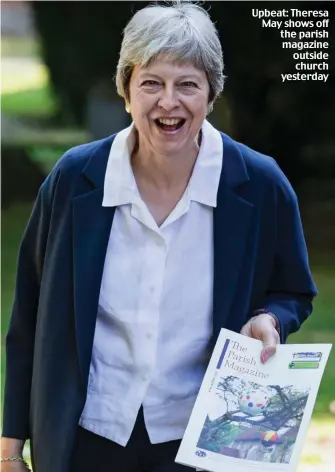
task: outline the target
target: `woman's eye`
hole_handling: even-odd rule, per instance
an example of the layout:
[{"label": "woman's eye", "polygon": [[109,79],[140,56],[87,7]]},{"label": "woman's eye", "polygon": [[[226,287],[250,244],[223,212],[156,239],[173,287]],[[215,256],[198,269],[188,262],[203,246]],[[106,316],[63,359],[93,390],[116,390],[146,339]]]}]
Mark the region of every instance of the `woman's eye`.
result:
[{"label": "woman's eye", "polygon": [[153,80],[147,80],[145,81],[144,81],[142,85],[147,86],[154,86],[159,85],[158,82],[157,82]]},{"label": "woman's eye", "polygon": [[197,87],[197,84],[191,81],[185,81],[187,82],[183,82],[181,85],[184,87],[189,88],[193,87]]}]

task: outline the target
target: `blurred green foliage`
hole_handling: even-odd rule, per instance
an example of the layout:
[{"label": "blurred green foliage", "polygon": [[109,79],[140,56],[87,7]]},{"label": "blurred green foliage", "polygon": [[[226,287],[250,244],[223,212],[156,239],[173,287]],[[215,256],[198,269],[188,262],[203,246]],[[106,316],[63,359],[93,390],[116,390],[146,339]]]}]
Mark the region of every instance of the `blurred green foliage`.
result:
[{"label": "blurred green foliage", "polygon": [[9,116],[22,117],[26,116],[33,117],[51,117],[56,111],[56,102],[49,85],[47,85],[40,88],[35,88],[9,93],[3,93],[1,96],[1,103],[2,112]]},{"label": "blurred green foliage", "polygon": [[33,57],[33,58],[41,55],[41,44],[36,38],[32,37],[23,37],[7,36],[3,35],[1,39],[1,53],[2,57]]}]

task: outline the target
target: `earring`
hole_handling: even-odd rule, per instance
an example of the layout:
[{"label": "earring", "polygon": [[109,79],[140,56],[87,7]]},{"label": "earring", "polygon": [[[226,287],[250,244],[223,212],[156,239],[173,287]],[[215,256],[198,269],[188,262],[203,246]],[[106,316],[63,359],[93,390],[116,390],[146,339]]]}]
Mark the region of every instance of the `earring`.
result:
[{"label": "earring", "polygon": [[130,113],[130,104],[126,103],[125,109],[127,113]]}]

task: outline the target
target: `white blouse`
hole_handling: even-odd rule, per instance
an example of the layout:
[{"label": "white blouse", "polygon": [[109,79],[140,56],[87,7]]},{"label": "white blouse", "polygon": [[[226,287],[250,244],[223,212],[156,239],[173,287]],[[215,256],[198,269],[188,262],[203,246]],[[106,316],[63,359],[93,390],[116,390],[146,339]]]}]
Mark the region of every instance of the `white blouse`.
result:
[{"label": "white blouse", "polygon": [[212,333],[213,273],[213,214],[222,166],[223,146],[221,134],[206,120],[202,128],[202,142],[189,184],[181,200],[159,228],[140,196],[130,164],[130,157],[134,144],[133,125],[117,134],[111,147],[105,178],[103,206],[116,206],[103,273],[89,378],[87,400],[79,422],[82,427],[125,446],[130,438],[139,409],[143,405],[145,422],[151,443],[158,443],[182,438],[209,360],[208,346]]}]

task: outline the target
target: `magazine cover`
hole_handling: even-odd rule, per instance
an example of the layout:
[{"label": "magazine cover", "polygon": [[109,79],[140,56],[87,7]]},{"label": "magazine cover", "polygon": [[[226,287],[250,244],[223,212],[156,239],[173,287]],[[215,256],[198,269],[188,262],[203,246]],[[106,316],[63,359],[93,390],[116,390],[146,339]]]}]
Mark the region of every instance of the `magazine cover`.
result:
[{"label": "magazine cover", "polygon": [[252,470],[273,470],[294,471],[297,465],[322,376],[331,348],[331,344],[320,344],[278,345],[276,354],[264,365],[260,360],[262,342],[222,329],[212,356],[188,425],[175,461],[195,468],[216,472],[222,471],[223,464],[234,466],[234,472]]}]

